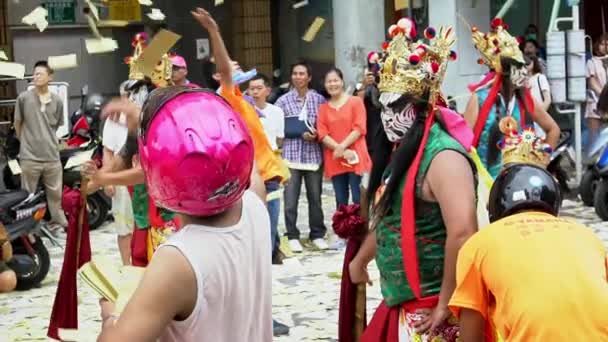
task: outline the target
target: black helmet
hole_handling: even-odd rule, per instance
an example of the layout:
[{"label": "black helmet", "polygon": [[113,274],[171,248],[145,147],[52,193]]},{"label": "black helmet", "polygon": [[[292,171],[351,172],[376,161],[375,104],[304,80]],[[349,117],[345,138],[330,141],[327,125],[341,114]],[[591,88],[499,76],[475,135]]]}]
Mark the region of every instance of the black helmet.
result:
[{"label": "black helmet", "polygon": [[102,94],[94,93],[89,95],[85,98],[83,106],[82,111],[84,115],[90,118],[94,121],[97,121],[100,117],[101,111],[106,100]]},{"label": "black helmet", "polygon": [[550,173],[539,167],[527,164],[515,164],[503,169],[494,182],[490,194],[488,207],[490,223],[523,210],[539,210],[556,216],[558,215],[562,200],[559,186]]}]

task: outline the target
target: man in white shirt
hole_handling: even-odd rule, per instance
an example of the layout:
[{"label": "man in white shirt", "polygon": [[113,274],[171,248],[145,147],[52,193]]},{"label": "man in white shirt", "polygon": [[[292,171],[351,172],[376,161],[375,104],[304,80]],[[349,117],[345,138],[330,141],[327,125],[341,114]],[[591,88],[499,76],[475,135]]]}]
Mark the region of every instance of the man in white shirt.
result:
[{"label": "man in white shirt", "polygon": [[[268,77],[262,74],[258,74],[249,81],[248,94],[253,100],[257,111],[261,114],[260,119],[267,137],[274,152],[276,152],[281,148],[284,136],[284,114],[282,109],[266,102],[271,90],[271,85]],[[278,232],[278,222],[280,210],[280,199],[277,195],[279,194],[280,184],[278,180],[272,179],[265,181],[267,195],[267,207],[270,218],[271,227],[272,259],[274,264],[282,264],[279,250],[280,240]],[[273,332],[275,336],[285,335],[289,332],[289,328],[283,324],[273,320]]]}]

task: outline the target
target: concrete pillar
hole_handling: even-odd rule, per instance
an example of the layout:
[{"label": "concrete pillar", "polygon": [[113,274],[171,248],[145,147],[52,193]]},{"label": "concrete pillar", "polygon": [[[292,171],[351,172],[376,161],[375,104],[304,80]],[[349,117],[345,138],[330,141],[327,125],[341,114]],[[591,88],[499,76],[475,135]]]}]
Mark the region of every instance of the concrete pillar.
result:
[{"label": "concrete pillar", "polygon": [[384,0],[333,0],[334,43],[335,51],[335,65],[343,71],[347,88],[351,86],[354,91],[355,82],[359,82],[363,74],[363,70],[366,65],[366,59],[369,52],[379,50],[382,42],[385,38],[384,7]]},{"label": "concrete pillar", "polygon": [[[490,0],[478,0],[473,2],[469,0],[445,0],[441,1],[429,1],[429,23],[436,28],[440,26],[451,26],[455,28],[457,41],[454,48],[458,54],[457,60],[450,63],[443,85],[443,91],[445,95],[455,97],[459,110],[463,112],[469,97],[468,84],[478,81],[489,70],[486,66],[477,64],[480,55],[473,45],[469,28],[458,15],[462,16],[471,26],[476,26],[485,33],[490,28]],[[419,32],[425,28],[418,28]]]}]

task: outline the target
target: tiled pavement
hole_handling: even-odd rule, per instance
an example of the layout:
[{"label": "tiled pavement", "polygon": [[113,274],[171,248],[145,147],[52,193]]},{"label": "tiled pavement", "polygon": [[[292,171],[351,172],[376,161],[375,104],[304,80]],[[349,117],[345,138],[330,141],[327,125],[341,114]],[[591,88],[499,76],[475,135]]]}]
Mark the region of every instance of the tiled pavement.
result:
[{"label": "tiled pavement", "polygon": [[[291,327],[290,335],[274,339],[276,341],[335,341],[337,337],[338,301],[340,279],[338,279],[342,266],[342,253],[334,251],[318,252],[307,248],[301,255],[285,260],[285,265],[273,266],[273,313],[275,318]],[[46,340],[45,334],[62,261],[63,251],[57,247],[51,247],[52,267],[49,275],[40,288],[34,289],[27,292],[16,292],[0,296],[0,341],[27,341]],[[94,334],[99,331],[100,325],[99,312],[97,299],[87,287],[80,285],[79,290],[79,320],[81,328]],[[608,226],[599,220],[591,208],[583,208],[579,202],[565,201],[563,212],[564,216],[572,217],[589,226],[608,244]],[[94,256],[102,254],[113,258],[118,265],[119,259],[114,235],[109,225],[91,233],[91,239]],[[377,269],[373,263],[369,270],[375,285],[368,287],[368,312],[371,313],[380,300]],[[323,206],[328,226],[335,206],[330,184],[324,184]],[[307,234],[306,223],[307,219],[305,197],[304,193],[300,205],[299,225],[304,238]],[[281,217],[281,230],[283,225]]]}]

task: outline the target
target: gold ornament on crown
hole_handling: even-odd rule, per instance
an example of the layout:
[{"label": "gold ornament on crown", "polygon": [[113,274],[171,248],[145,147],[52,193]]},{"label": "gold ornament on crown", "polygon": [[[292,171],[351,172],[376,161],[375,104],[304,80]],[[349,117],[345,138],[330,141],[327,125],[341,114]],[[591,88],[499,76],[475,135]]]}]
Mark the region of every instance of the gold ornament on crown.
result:
[{"label": "gold ornament on crown", "polygon": [[553,149],[545,141],[536,135],[534,128],[526,128],[520,133],[518,129],[518,125],[516,120],[509,116],[500,120],[499,127],[504,136],[503,140],[499,143],[502,153],[502,161],[503,165],[514,164],[530,164],[545,168],[548,164],[550,160],[550,155]]},{"label": "gold ornament on crown", "polygon": [[413,40],[416,35],[414,23],[408,18],[402,18],[396,25],[392,25],[389,29],[389,36],[391,40],[382,44],[383,52],[379,54],[373,52],[368,55],[368,60],[372,65],[376,65],[379,70],[380,81],[379,86],[379,91],[401,94],[408,94],[420,97],[428,90],[432,94],[429,102],[434,103],[440,91],[440,87],[447,68],[448,60],[456,60],[457,54],[451,49],[455,42],[455,35],[451,27],[441,27],[438,32],[432,27],[425,28],[424,35],[428,40],[428,44],[421,41],[414,42]]},{"label": "gold ornament on crown", "polygon": [[[129,80],[144,80],[146,77],[139,62],[140,57],[146,47],[147,38],[145,33],[138,33],[134,38],[132,45],[134,49],[133,55],[126,58],[125,63],[129,65]],[[157,87],[165,87],[171,85],[172,71],[172,66],[170,58],[167,54],[164,54],[155,69],[150,78],[152,83]]]},{"label": "gold ornament on crown", "polygon": [[483,33],[476,27],[471,27],[472,35],[472,39],[476,49],[479,51],[482,57],[479,61],[480,64],[485,64],[492,69],[499,73],[502,69],[500,61],[502,57],[510,58],[523,64],[525,63],[523,54],[519,47],[519,41],[514,37],[509,34],[507,30],[508,26],[499,18],[495,18],[491,24],[491,31],[487,33]]}]

